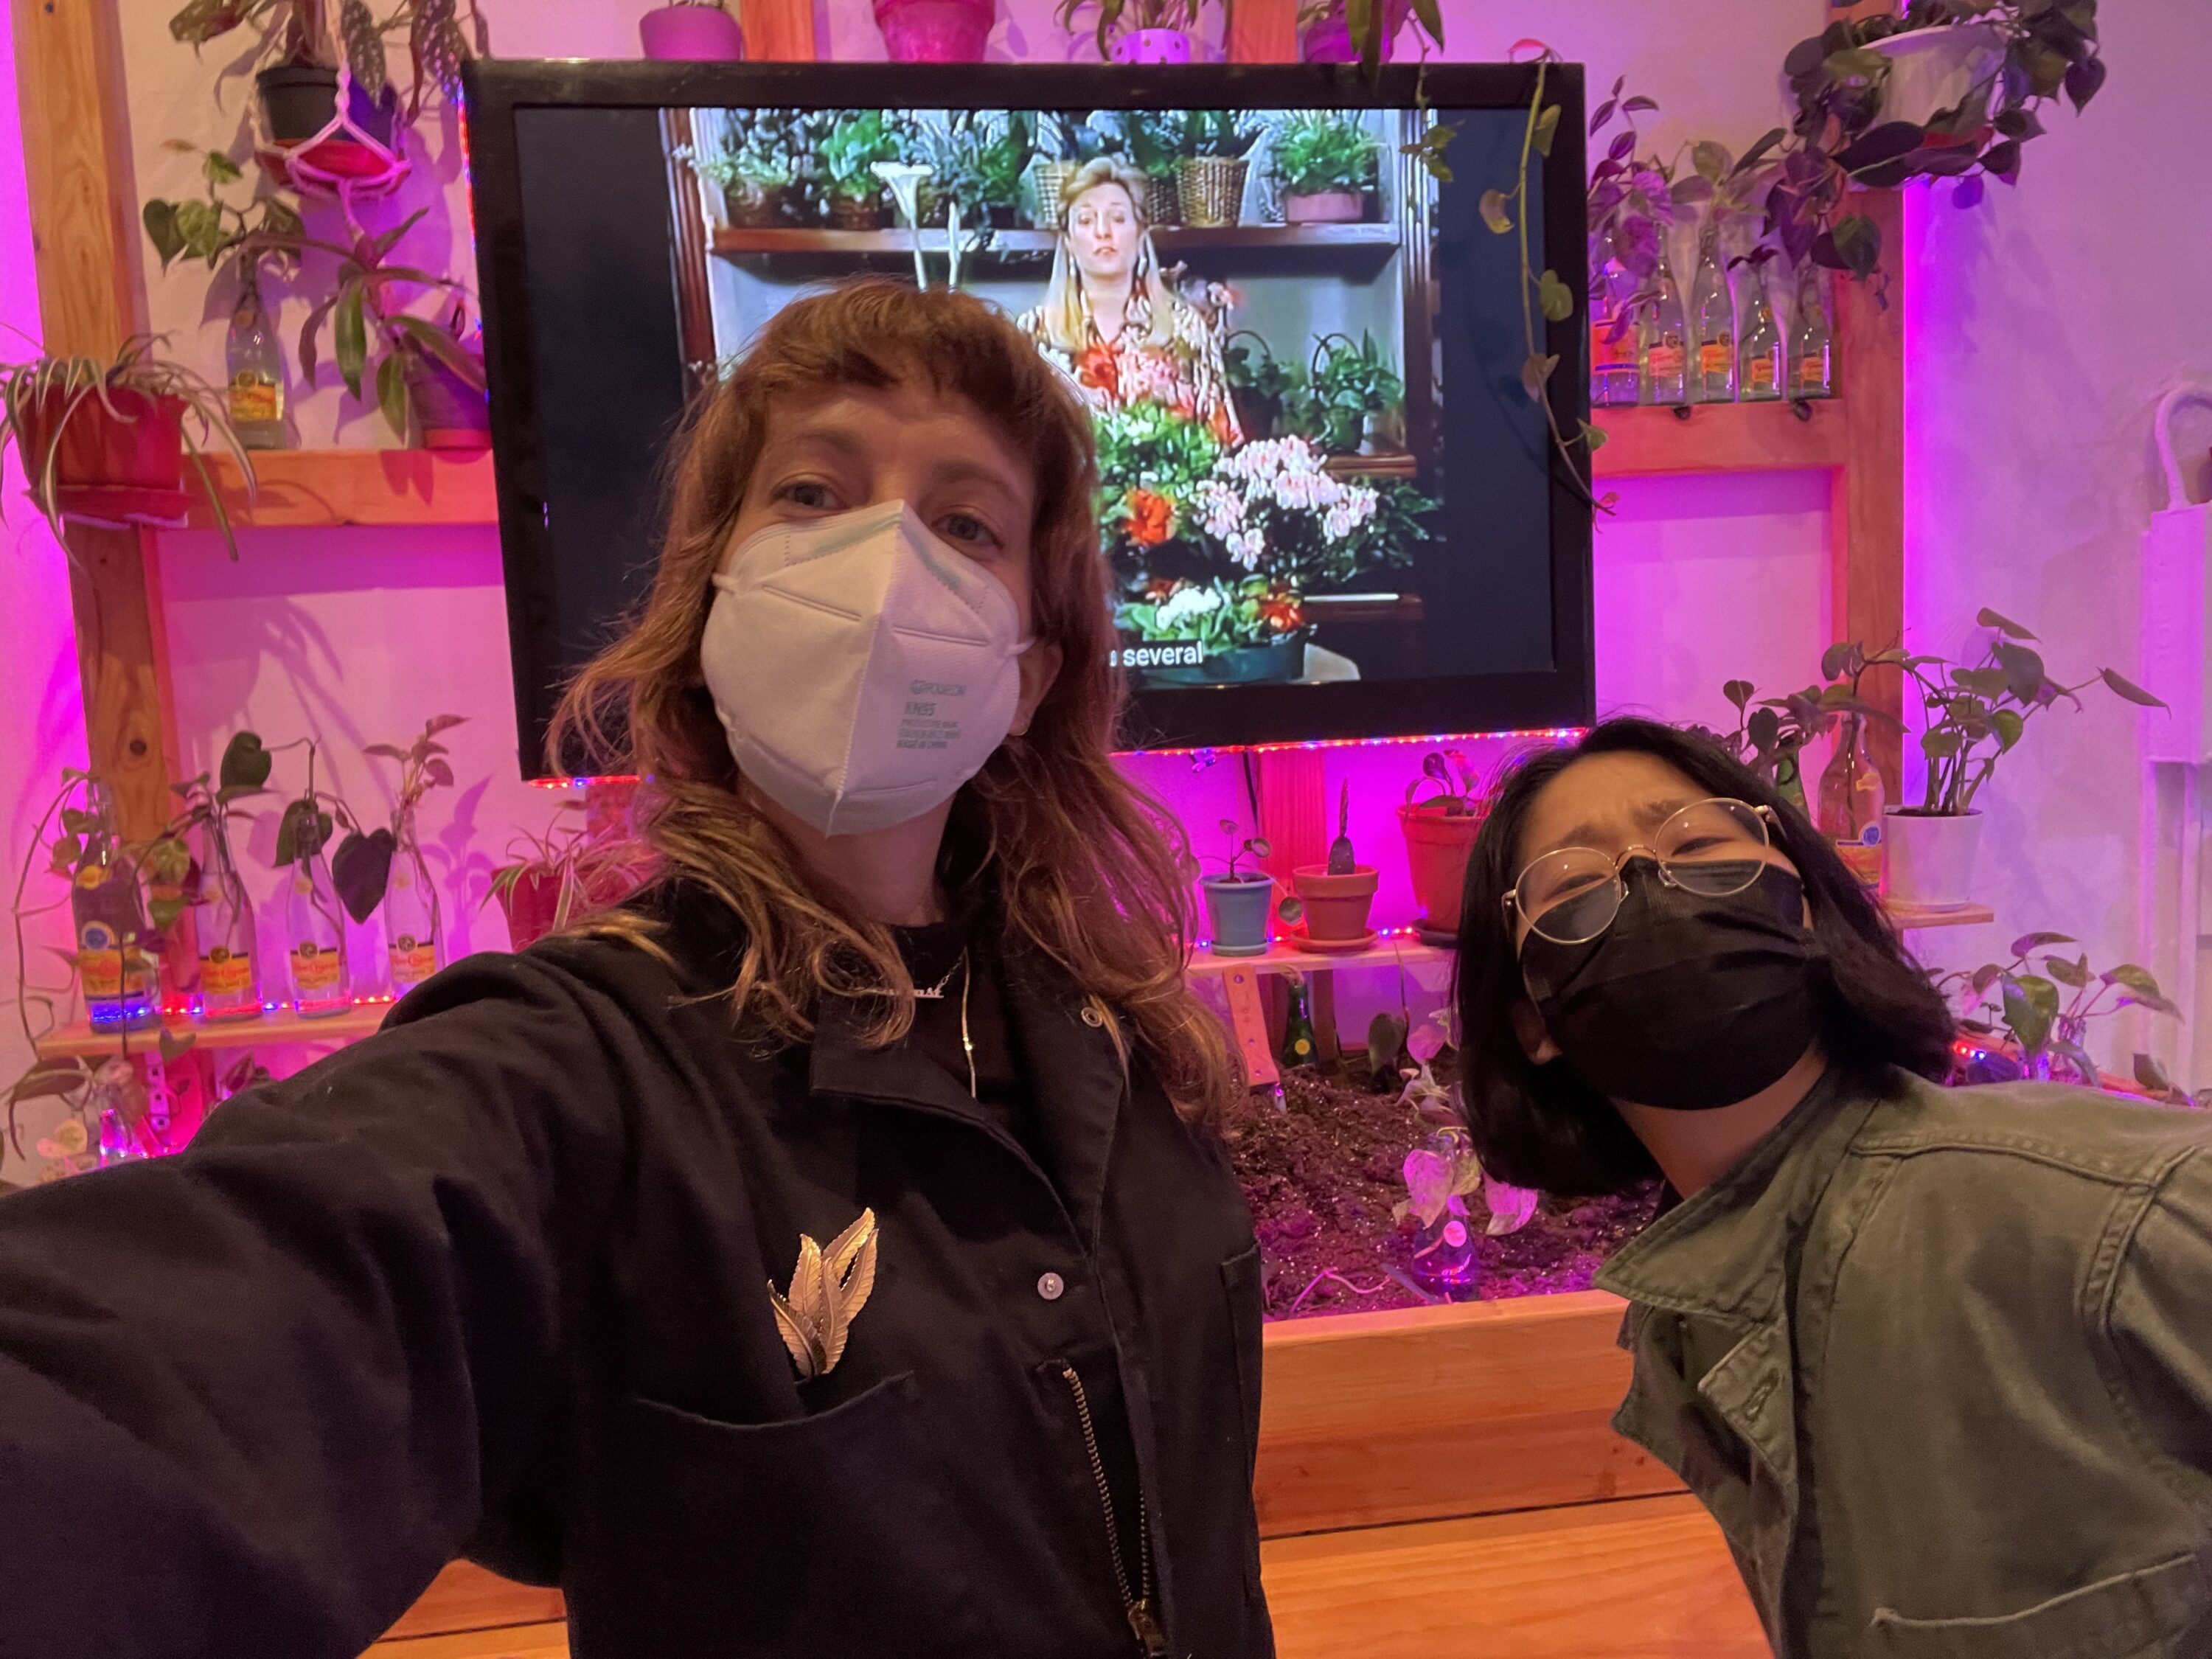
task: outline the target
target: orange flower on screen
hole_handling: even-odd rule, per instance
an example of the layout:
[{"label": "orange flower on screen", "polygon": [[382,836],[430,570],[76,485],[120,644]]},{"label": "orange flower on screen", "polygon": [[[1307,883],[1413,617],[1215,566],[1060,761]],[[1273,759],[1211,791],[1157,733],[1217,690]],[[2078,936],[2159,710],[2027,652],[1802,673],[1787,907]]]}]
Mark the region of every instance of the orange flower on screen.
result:
[{"label": "orange flower on screen", "polygon": [[1290,633],[1304,626],[1305,620],[1301,602],[1296,594],[1285,591],[1270,594],[1260,600],[1258,605],[1260,618],[1278,633]]},{"label": "orange flower on screen", "polygon": [[1119,399],[1120,394],[1118,360],[1112,348],[1097,343],[1084,350],[1077,358],[1075,367],[1079,383],[1087,387],[1105,392],[1111,398]]},{"label": "orange flower on screen", "polygon": [[1172,531],[1175,515],[1172,503],[1157,493],[1141,489],[1132,489],[1125,498],[1126,515],[1123,526],[1131,541],[1139,547],[1153,547],[1166,540]]}]

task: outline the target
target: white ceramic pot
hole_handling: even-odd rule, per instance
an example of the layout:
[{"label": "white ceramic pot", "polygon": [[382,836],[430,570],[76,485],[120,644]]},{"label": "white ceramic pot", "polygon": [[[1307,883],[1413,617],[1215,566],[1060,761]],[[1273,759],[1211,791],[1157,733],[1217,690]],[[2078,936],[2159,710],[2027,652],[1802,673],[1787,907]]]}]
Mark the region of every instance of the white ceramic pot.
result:
[{"label": "white ceramic pot", "polygon": [[1984,818],[1973,811],[1961,816],[1930,816],[1888,809],[1884,816],[1884,838],[1887,852],[1887,897],[1898,903],[1928,908],[1961,908],[1973,902],[1972,879]]},{"label": "white ceramic pot", "polygon": [[1978,84],[1986,82],[1983,100],[1984,112],[1997,91],[1996,79],[2005,52],[2003,33],[1992,23],[1938,26],[1911,31],[1871,43],[1870,49],[1890,59],[1891,72],[1885,86],[1881,119],[1924,125],[1936,112],[1959,106]]}]

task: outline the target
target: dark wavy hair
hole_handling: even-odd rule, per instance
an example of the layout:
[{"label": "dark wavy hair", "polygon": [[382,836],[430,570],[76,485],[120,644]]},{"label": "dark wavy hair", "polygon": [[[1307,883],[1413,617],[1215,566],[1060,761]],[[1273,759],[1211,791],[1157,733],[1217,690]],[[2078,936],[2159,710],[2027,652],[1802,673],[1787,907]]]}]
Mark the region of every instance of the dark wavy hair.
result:
[{"label": "dark wavy hair", "polygon": [[1504,902],[1523,865],[1518,846],[1532,804],[1548,784],[1583,757],[1625,753],[1648,755],[1681,773],[1708,797],[1731,798],[1773,811],[1777,845],[1799,871],[1826,966],[1820,1041],[1832,1065],[1844,1066],[1869,1088],[1887,1089],[1897,1067],[1940,1081],[1948,1073],[1954,1025],[1950,1012],[1831,845],[1779,792],[1706,737],[1644,719],[1619,718],[1599,724],[1576,744],[1533,752],[1510,771],[1474,846],[1468,867],[1459,937],[1456,996],[1463,1045],[1462,1091],[1474,1145],[1486,1169],[1508,1182],[1563,1196],[1612,1194],[1659,1174],[1656,1164],[1605,1097],[1580,1081],[1559,1060],[1538,1066],[1528,1059],[1512,1026],[1511,1009],[1528,998]]}]

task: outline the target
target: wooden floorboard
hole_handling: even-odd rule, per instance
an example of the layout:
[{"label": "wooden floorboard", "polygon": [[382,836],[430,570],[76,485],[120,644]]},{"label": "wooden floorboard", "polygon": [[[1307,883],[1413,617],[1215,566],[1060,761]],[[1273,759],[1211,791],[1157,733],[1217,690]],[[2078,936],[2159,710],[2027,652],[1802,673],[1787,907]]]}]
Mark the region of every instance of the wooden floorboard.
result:
[{"label": "wooden floorboard", "polygon": [[1438,1656],[1511,1656],[1511,1659],[1770,1659],[1770,1652],[1718,1530],[1690,1497],[1678,1494],[1522,1515],[1492,1516],[1270,1540],[1262,1546],[1263,1568],[1281,1659],[1437,1659]]}]

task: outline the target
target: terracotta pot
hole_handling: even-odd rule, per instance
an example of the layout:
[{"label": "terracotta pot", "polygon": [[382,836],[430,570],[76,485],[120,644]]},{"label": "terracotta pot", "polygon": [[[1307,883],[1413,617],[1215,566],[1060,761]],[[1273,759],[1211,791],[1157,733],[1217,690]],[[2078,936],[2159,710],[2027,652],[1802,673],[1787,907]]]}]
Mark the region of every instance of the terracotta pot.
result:
[{"label": "terracotta pot", "polygon": [[995,12],[995,0],[877,0],[874,15],[891,61],[908,63],[953,63],[981,61]]},{"label": "terracotta pot", "polygon": [[1422,803],[1402,805],[1398,811],[1405,839],[1411,884],[1424,912],[1421,927],[1434,933],[1455,933],[1460,925],[1466,868],[1474,840],[1486,818],[1487,811],[1452,815],[1440,806]]},{"label": "terracotta pot", "polygon": [[69,410],[67,394],[56,388],[25,407],[21,459],[34,489],[52,455],[57,508],[61,514],[112,522],[141,520],[165,523],[182,521],[190,503],[184,488],[183,401],[172,398],[154,398],[129,388],[111,388],[106,398],[115,414],[95,395],[87,395]]},{"label": "terracotta pot", "polygon": [[1891,808],[1884,815],[1883,842],[1887,849],[1887,897],[1899,903],[1935,908],[1960,908],[1972,902],[1972,884],[1984,818],[1977,811],[1957,816],[1927,815]]},{"label": "terracotta pot", "polygon": [[737,19],[716,4],[666,5],[642,15],[639,25],[644,58],[659,61],[741,61],[744,55],[743,33]]},{"label": "terracotta pot", "polygon": [[1296,867],[1292,880],[1304,912],[1304,927],[1308,938],[1322,941],[1349,941],[1362,939],[1371,931],[1368,918],[1378,880],[1377,872],[1371,866],[1357,866],[1351,875],[1330,875],[1325,864]]},{"label": "terracotta pot", "polygon": [[1232,880],[1225,876],[1205,877],[1201,883],[1212,924],[1213,953],[1228,957],[1264,954],[1268,946],[1268,926],[1275,884],[1268,878]]},{"label": "terracotta pot", "polygon": [[1130,30],[1115,41],[1113,54],[1115,62],[1127,64],[1188,64],[1191,60],[1191,45],[1188,35],[1182,30],[1159,28]]},{"label": "terracotta pot", "polygon": [[439,362],[424,355],[410,358],[405,373],[422,448],[441,451],[482,451],[490,445],[487,394]]},{"label": "terracotta pot", "polygon": [[1281,198],[1285,220],[1290,224],[1360,222],[1365,216],[1364,198],[1358,191],[1340,190],[1305,194],[1286,193]]}]

